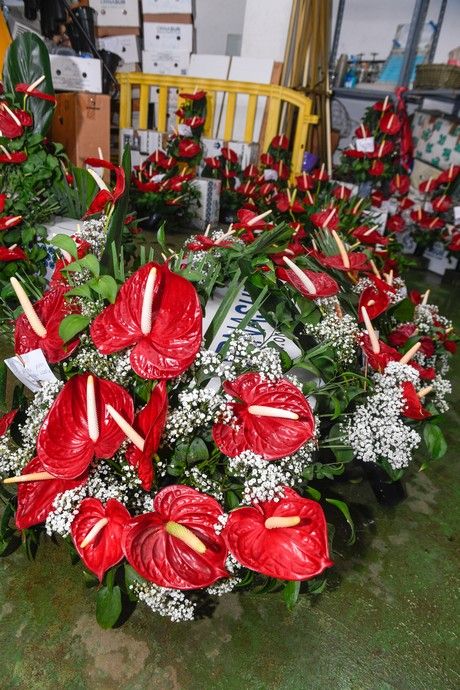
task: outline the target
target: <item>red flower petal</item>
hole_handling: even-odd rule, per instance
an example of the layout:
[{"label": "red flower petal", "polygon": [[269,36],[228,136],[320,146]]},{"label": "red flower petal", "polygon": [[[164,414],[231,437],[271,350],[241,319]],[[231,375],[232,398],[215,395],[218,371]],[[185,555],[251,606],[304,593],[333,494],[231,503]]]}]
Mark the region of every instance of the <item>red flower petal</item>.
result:
[{"label": "red flower petal", "polygon": [[15,409],[8,413],[7,413],[0,418],[0,438],[4,435],[11,425],[18,411],[19,410]]},{"label": "red flower petal", "polygon": [[94,458],[111,458],[126,437],[106,410],[106,405],[110,403],[130,424],[134,416],[133,403],[129,394],[120,385],[94,376],[94,380],[99,436],[97,441],[90,440],[87,415],[87,381],[89,373],[75,376],[66,383],[54,402],[39,432],[37,443],[38,456],[45,469],[57,477],[65,479],[72,479],[82,474]]},{"label": "red flower petal", "polygon": [[405,381],[401,385],[404,401],[404,407],[402,413],[407,418],[415,420],[422,420],[431,416],[430,412],[424,408],[420,399],[417,395],[416,389],[411,382]]},{"label": "red flower petal", "polygon": [[152,456],[157,451],[165,424],[168,406],[168,401],[165,381],[160,381],[153,390],[148,403],[136,416],[133,423],[133,428],[145,439],[144,451],[140,451],[132,442],[128,447],[126,453],[126,458],[129,463],[137,469],[138,475],[142,482],[142,487],[148,492],[151,488],[154,474]]},{"label": "red flower petal", "polygon": [[27,256],[23,249],[17,246],[10,247],[0,247],[0,261],[8,262],[12,261],[23,260],[27,260]]},{"label": "red flower petal", "polygon": [[350,266],[348,267],[344,265],[341,255],[325,256],[321,258],[321,263],[326,266],[334,269],[347,272],[356,271],[365,271],[369,270],[368,258],[364,253],[354,252],[348,254]]},{"label": "red flower petal", "polygon": [[336,209],[329,208],[322,211],[314,213],[310,216],[310,219],[313,224],[319,228],[326,228],[330,230],[337,229],[339,224],[339,219],[338,214]]},{"label": "red flower petal", "polygon": [[[17,497],[18,503],[15,518],[17,529],[25,529],[44,522],[53,508],[53,502],[57,495],[63,492],[77,487],[83,485],[86,481],[88,475],[85,474],[74,479],[54,479],[24,482],[18,484],[18,490]],[[28,474],[34,472],[41,472],[47,470],[36,456],[23,469],[21,474]]]},{"label": "red flower petal", "polygon": [[20,164],[24,162],[29,158],[26,152],[19,151],[17,152],[11,152],[9,155],[4,153],[0,154],[0,163],[5,164]]},{"label": "red flower petal", "polygon": [[376,354],[373,352],[370,340],[367,334],[363,334],[360,339],[360,344],[362,349],[368,360],[370,367],[376,371],[382,372],[388,364],[393,361],[399,361],[402,355],[396,350],[380,340],[379,339],[380,348],[380,352]]},{"label": "red flower petal", "polygon": [[365,307],[371,320],[375,318],[387,310],[391,303],[388,295],[384,292],[373,287],[366,287],[363,291],[360,296],[358,310],[358,319],[361,323],[363,321],[362,312],[362,307]]},{"label": "red flower petal", "polygon": [[8,230],[22,222],[23,218],[22,216],[5,216],[0,219],[0,231]]},{"label": "red flower petal", "polygon": [[333,296],[339,293],[339,286],[333,278],[327,274],[322,272],[318,272],[306,269],[302,269],[303,273],[309,278],[316,288],[316,293],[312,294],[308,291],[297,275],[292,270],[281,268],[277,270],[277,275],[281,280],[286,280],[304,296],[309,299],[314,299]]},{"label": "red flower petal", "polygon": [[[217,423],[213,425],[213,438],[220,450],[229,457],[233,457],[249,449],[267,460],[275,460],[294,453],[314,435],[315,424],[313,414],[308,402],[302,393],[291,383],[285,379],[275,382],[264,380],[256,373],[248,373],[240,376],[233,381],[224,383],[224,391],[239,401],[232,404],[235,417],[233,424]],[[289,411],[298,415],[298,420],[261,416],[250,413],[248,408],[255,405],[276,408]]]},{"label": "red flower petal", "polygon": [[[120,290],[115,303],[107,307],[93,322],[91,328],[91,336],[98,350],[103,354],[110,354],[134,345],[131,355],[131,365],[134,371],[142,377],[152,379],[169,378],[177,376],[187,369],[194,360],[201,344],[202,330],[202,313],[197,293],[192,284],[182,277],[171,272],[167,265],[149,263],[138,270],[127,280]],[[157,273],[155,282],[152,309],[152,326],[149,335],[143,335],[141,328],[141,316],[145,287],[151,268],[156,268]]]},{"label": "red flower petal", "polygon": [[[116,499],[109,499],[105,506],[96,498],[86,498],[80,504],[78,512],[71,525],[71,534],[76,549],[87,568],[96,575],[101,582],[106,571],[121,561],[123,557],[123,552],[121,544],[123,529],[129,523],[131,516],[127,509]],[[85,548],[81,548],[81,544],[97,523],[104,518],[108,520],[106,524],[93,540]]]},{"label": "red flower petal", "polygon": [[[219,579],[228,575],[225,566],[227,551],[222,538],[216,534],[214,527],[223,513],[219,503],[211,497],[187,486],[168,486],[158,493],[154,500],[154,512],[141,515],[131,520],[123,535],[123,550],[129,563],[144,578],[160,586],[185,590],[207,587]],[[199,553],[185,542],[169,533],[165,529],[168,522],[178,523],[187,529],[205,545],[206,549],[204,553]]]},{"label": "red flower petal", "polygon": [[50,364],[60,362],[71,354],[79,344],[79,338],[65,344],[59,334],[59,327],[61,322],[66,315],[80,312],[78,307],[64,299],[66,288],[57,286],[50,290],[34,304],[34,308],[47,332],[45,337],[38,336],[32,329],[24,313],[16,319],[15,334],[15,352],[21,355],[37,348],[41,348]]},{"label": "red flower petal", "polygon": [[387,113],[380,118],[379,126],[381,131],[391,135],[395,135],[400,129],[402,124],[398,117],[393,113]]},{"label": "red flower petal", "polygon": [[352,235],[362,242],[360,243],[372,245],[379,244],[384,245],[388,244],[388,239],[380,234],[377,230],[369,228],[368,226],[363,225],[357,227],[352,233]]},{"label": "red flower petal", "polygon": [[53,94],[49,94],[36,89],[29,91],[30,85],[23,83],[18,83],[15,87],[16,92],[25,93],[29,96],[39,98],[37,99],[45,100],[49,101],[56,104],[56,98]]},{"label": "red flower petal", "polygon": [[[250,569],[268,576],[285,580],[306,580],[314,577],[333,564],[329,557],[327,527],[325,517],[321,507],[316,501],[304,498],[291,489],[284,488],[285,497],[278,501],[266,501],[232,511],[223,532],[224,538],[230,551],[239,563]],[[300,522],[295,526],[267,528],[266,521],[270,518],[286,518],[299,516]]]}]

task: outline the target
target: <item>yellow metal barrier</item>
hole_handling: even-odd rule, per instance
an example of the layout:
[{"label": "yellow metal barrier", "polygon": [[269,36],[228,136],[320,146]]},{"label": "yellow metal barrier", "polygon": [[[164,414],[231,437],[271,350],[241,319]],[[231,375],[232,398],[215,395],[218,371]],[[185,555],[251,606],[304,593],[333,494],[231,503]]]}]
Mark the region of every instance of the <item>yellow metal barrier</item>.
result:
[{"label": "yellow metal barrier", "polygon": [[171,88],[190,93],[196,90],[207,91],[207,116],[204,128],[204,136],[212,136],[214,121],[216,114],[216,97],[218,93],[225,94],[224,105],[224,141],[232,141],[234,122],[238,94],[246,94],[248,98],[243,140],[250,144],[253,140],[254,127],[257,108],[257,98],[267,97],[266,122],[262,130],[261,150],[265,151],[273,137],[280,133],[280,123],[283,106],[287,104],[296,110],[295,126],[293,138],[292,163],[292,177],[301,172],[303,158],[309,126],[318,123],[318,116],[312,113],[313,100],[301,93],[282,86],[178,76],[147,74],[135,72],[131,73],[118,73],[117,78],[120,85],[120,128],[132,127],[132,87],[139,87],[139,129],[147,129],[150,87],[159,88],[158,98],[157,127],[159,131],[166,131],[167,121],[168,93]]}]

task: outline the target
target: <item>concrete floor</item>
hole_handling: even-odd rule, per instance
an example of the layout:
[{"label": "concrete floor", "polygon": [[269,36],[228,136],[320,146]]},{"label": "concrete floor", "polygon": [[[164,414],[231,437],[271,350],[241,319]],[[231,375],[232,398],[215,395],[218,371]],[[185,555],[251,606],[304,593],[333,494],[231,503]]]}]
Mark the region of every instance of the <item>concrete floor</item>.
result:
[{"label": "concrete floor", "polygon": [[[141,604],[122,628],[103,632],[94,619],[94,593],[85,589],[78,565],[71,568],[66,550],[49,543],[42,547],[35,562],[28,562],[20,551],[0,562],[0,625],[1,689],[88,690],[389,690],[453,690],[460,687],[460,665],[458,639],[458,575],[460,563],[457,546],[460,511],[458,477],[460,370],[459,356],[452,374],[455,386],[451,410],[443,425],[449,444],[448,454],[425,472],[413,474],[406,483],[408,498],[393,509],[378,507],[367,483],[333,488],[347,497],[358,527],[358,544],[347,548],[339,538],[336,543],[335,567],[331,573],[327,592],[314,599],[303,598],[292,614],[287,612],[278,595],[229,595],[221,600],[212,618],[178,625],[152,615]],[[460,325],[460,287],[433,286],[433,300]],[[412,286],[425,280],[425,275],[413,274]]]}]

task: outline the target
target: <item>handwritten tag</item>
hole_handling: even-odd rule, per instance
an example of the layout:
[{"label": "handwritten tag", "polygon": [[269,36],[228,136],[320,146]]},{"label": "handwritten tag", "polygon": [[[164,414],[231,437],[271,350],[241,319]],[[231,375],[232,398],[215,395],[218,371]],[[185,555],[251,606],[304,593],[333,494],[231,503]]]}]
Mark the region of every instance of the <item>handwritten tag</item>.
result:
[{"label": "handwritten tag", "polygon": [[5,363],[10,370],[27,388],[33,392],[39,391],[43,382],[51,382],[58,381],[49,366],[41,349],[35,349],[25,354],[5,359]]},{"label": "handwritten tag", "polygon": [[360,152],[373,153],[375,148],[374,141],[374,137],[366,137],[364,138],[360,138],[356,139],[356,150]]},{"label": "handwritten tag", "polygon": [[263,172],[264,180],[267,181],[277,181],[278,179],[278,173],[276,170],[270,169],[265,169]]}]

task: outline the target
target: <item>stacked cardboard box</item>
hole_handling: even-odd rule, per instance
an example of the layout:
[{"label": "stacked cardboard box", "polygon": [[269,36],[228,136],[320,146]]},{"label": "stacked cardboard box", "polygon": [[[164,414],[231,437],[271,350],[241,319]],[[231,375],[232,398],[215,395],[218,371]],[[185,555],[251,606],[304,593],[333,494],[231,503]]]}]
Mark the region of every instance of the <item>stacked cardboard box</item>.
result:
[{"label": "stacked cardboard box", "polygon": [[96,31],[98,48],[117,54],[122,59],[117,69],[121,71],[136,71],[140,69],[140,16],[138,0],[89,0],[89,4],[96,12]]},{"label": "stacked cardboard box", "polygon": [[[191,53],[193,49],[193,29],[192,0],[142,0],[143,22],[143,39],[142,68],[144,73],[151,73],[165,75],[187,75]],[[177,105],[177,92],[169,91],[168,98],[168,127],[172,126],[175,120],[174,115]],[[158,103],[158,93],[156,89],[151,89],[150,99],[152,103]]]}]

